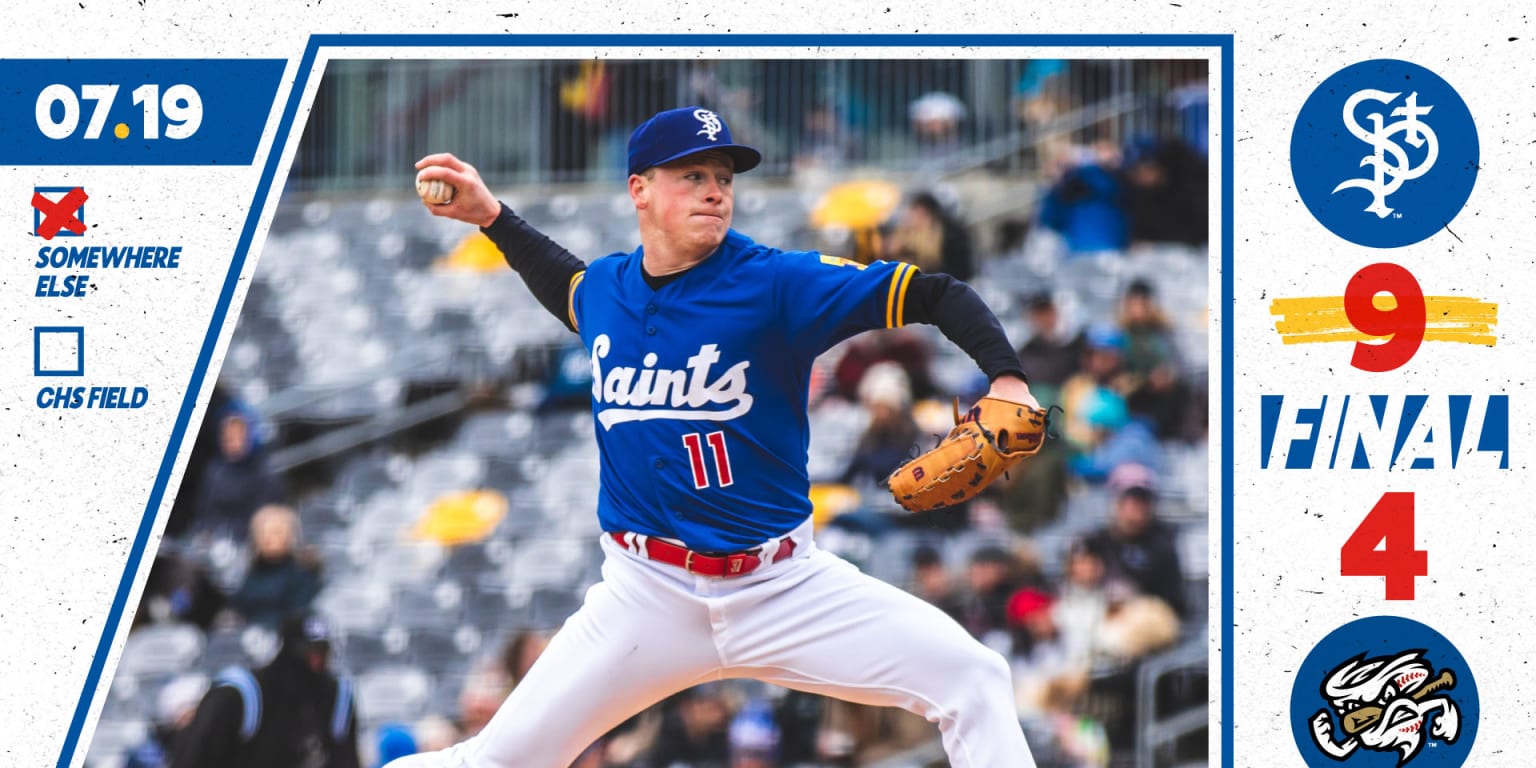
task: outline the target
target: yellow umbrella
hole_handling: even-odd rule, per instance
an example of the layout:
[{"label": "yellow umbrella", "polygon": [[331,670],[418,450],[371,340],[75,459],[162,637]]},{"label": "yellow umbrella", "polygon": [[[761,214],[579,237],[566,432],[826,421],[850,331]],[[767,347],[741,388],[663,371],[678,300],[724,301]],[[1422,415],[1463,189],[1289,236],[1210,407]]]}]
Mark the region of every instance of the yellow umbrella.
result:
[{"label": "yellow umbrella", "polygon": [[490,490],[475,490],[450,493],[434,501],[418,521],[411,534],[416,538],[428,540],[449,546],[485,540],[508,511],[508,501],[502,493]]},{"label": "yellow umbrella", "polygon": [[866,263],[880,257],[879,226],[887,222],[901,204],[902,194],[898,185],[878,180],[861,180],[842,183],[832,188],[823,195],[812,210],[809,219],[812,228],[832,233],[847,234],[846,245],[854,251],[849,255],[855,262]]},{"label": "yellow umbrella", "polygon": [[842,227],[854,230],[874,228],[885,222],[900,205],[902,195],[899,187],[889,182],[878,180],[859,180],[842,183],[828,190],[818,201],[810,214],[810,222],[815,228]]},{"label": "yellow umbrella", "polygon": [[808,495],[813,505],[813,525],[818,529],[841,514],[859,508],[861,496],[857,490],[847,484],[817,483],[811,485]]},{"label": "yellow umbrella", "polygon": [[483,272],[498,271],[505,268],[505,259],[497,247],[482,233],[475,231],[462,240],[453,250],[436,261],[434,267],[444,269]]}]

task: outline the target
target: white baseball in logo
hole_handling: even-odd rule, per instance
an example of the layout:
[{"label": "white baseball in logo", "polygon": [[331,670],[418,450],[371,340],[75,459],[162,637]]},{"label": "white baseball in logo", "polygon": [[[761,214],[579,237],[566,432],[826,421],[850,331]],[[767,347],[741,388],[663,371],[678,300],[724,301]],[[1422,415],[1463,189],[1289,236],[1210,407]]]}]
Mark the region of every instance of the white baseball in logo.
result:
[{"label": "white baseball in logo", "polygon": [[700,121],[702,128],[696,133],[700,135],[706,135],[709,140],[717,141],[717,134],[723,130],[723,124],[717,115],[709,110],[700,108],[694,111],[693,116]]}]

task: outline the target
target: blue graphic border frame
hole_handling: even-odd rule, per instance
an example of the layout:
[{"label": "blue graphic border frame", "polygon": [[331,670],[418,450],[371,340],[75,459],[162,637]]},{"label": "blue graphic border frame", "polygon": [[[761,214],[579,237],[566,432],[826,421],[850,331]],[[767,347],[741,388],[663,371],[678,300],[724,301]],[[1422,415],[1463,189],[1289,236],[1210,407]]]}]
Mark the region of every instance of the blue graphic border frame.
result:
[{"label": "blue graphic border frame", "polygon": [[328,34],[310,36],[300,61],[250,207],[171,434],[60,753],[57,768],[70,767],[112,643],[115,638],[184,437],[260,219],[321,48],[412,47],[432,48],[663,47],[724,48],[765,47],[1084,47],[1166,47],[1219,49],[1222,76],[1221,277],[1221,435],[1222,592],[1220,657],[1222,681],[1221,718],[1222,766],[1233,766],[1233,404],[1233,120],[1233,34],[752,34],[730,35],[698,34],[497,34]]}]

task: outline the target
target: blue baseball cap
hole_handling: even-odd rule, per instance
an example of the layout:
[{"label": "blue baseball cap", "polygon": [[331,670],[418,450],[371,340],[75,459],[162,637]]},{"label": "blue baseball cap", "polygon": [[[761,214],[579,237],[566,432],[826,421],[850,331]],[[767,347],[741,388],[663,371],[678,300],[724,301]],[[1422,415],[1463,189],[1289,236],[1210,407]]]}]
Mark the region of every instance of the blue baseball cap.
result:
[{"label": "blue baseball cap", "polygon": [[1085,340],[1089,348],[1115,351],[1125,353],[1129,342],[1124,332],[1116,326],[1105,324],[1096,324],[1087,329],[1085,333]]},{"label": "blue baseball cap", "polygon": [[761,152],[751,147],[733,143],[730,130],[716,113],[703,107],[691,106],[659,112],[634,130],[628,142],[628,175],[640,174],[646,170],[698,152],[714,149],[727,153],[733,160],[735,173],[745,172],[757,166],[761,160]]}]

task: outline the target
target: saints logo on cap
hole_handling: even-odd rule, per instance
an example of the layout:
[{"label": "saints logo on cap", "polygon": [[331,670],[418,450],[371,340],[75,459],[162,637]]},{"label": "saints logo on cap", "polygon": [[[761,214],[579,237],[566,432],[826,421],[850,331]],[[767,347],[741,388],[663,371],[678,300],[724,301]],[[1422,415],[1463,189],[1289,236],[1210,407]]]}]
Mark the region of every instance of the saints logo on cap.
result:
[{"label": "saints logo on cap", "polygon": [[724,128],[720,119],[714,112],[703,108],[694,110],[693,116],[700,121],[702,128],[698,131],[698,135],[706,135],[710,141],[717,141],[717,134]]}]

